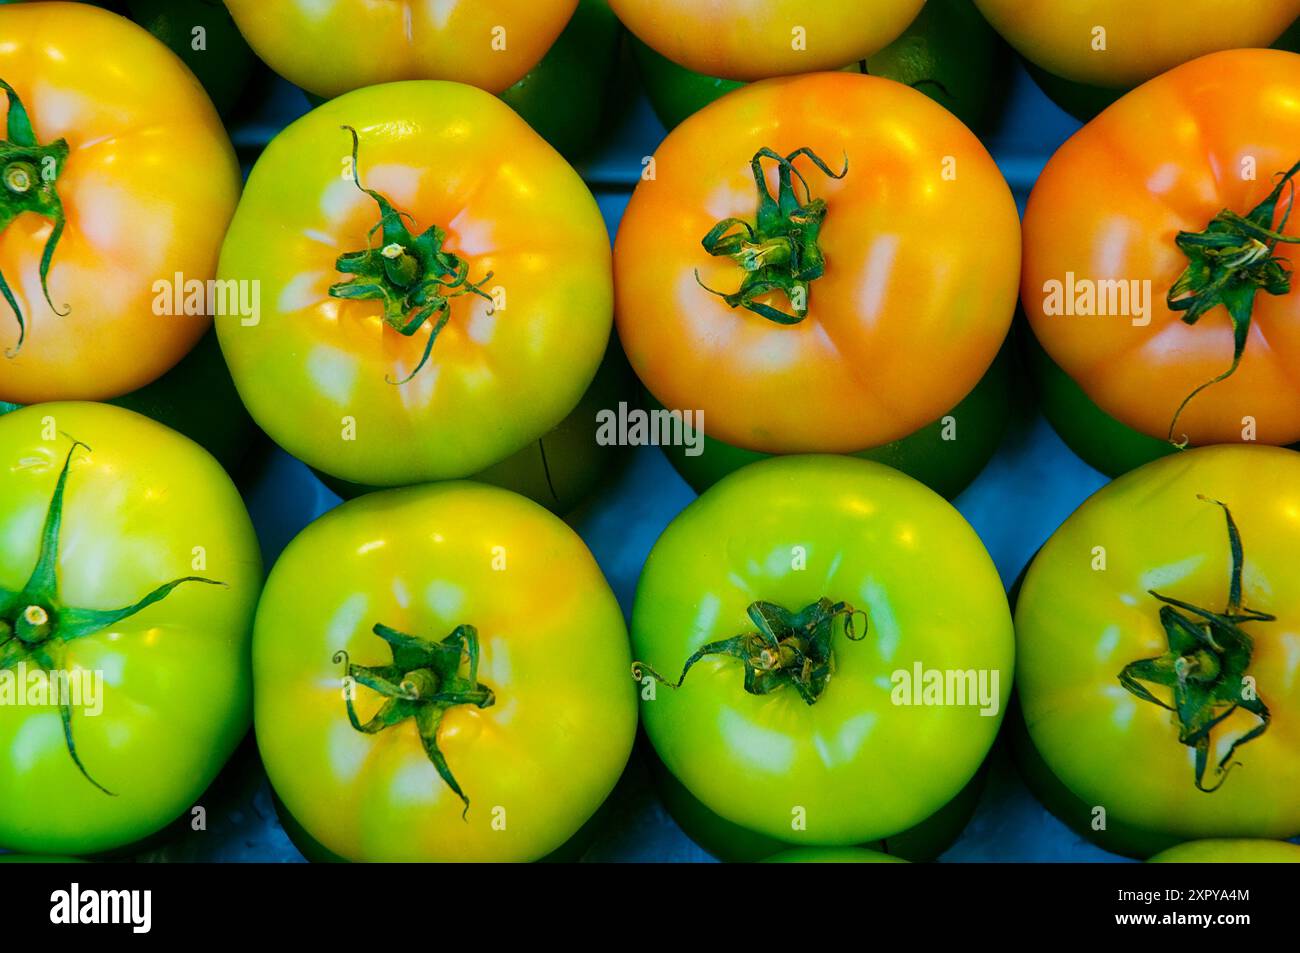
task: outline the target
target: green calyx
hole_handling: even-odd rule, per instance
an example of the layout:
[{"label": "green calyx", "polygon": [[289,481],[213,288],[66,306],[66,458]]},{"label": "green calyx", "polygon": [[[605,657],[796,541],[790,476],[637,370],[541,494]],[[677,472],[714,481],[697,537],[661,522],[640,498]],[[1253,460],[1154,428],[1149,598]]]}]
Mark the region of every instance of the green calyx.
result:
[{"label": "green calyx", "polygon": [[[679,688],[696,662],[710,656],[729,656],[740,660],[745,668],[744,689],[748,694],[767,695],[785,686],[791,686],[808,705],[814,704],[825,690],[834,669],[832,646],[836,618],[844,617],[842,632],[851,641],[859,641],[866,636],[866,615],[845,602],[833,603],[825,597],[794,613],[772,603],[757,600],[746,610],[757,630],[704,645],[688,659],[678,680],[672,683],[643,662],[634,662],[633,677],[639,682],[646,675],[673,688]],[[863,633],[857,634],[853,620],[859,614],[864,617]]]},{"label": "green calyx", "polygon": [[[807,181],[793,163],[801,157],[808,157],[818,169],[834,180],[842,179],[849,173],[847,156],[842,171],[835,174],[811,149],[803,148],[783,157],[768,147],[755,154],[751,166],[758,192],[758,206],[754,226],[739,218],[728,218],[715,225],[701,242],[711,256],[730,258],[746,272],[738,291],[729,295],[707,287],[696,272],[696,280],[709,292],[722,298],[731,308],[742,307],[780,325],[798,324],[808,315],[810,284],[825,273],[825,259],[817,241],[828,210],[825,200],[813,198]],[[764,158],[778,163],[779,194],[773,198],[762,165]],[[790,302],[792,314],[756,300],[776,292],[784,294]],[[796,179],[802,187],[804,199],[801,203],[795,187]]]},{"label": "green calyx", "polygon": [[[44,247],[40,267],[40,279],[46,302],[57,315],[66,316],[68,309],[60,310],[51,301],[48,286],[48,274],[52,259],[65,227],[65,214],[56,188],[57,180],[69,154],[69,146],[64,138],[46,145],[38,144],[27,112],[15,89],[0,79],[0,89],[8,98],[8,115],[6,137],[0,144],[0,232],[24,213],[31,212],[50,220],[54,225]],[[13,311],[19,327],[19,340],[8,356],[14,357],[24,343],[27,327],[23,313],[4,275],[0,272],[0,293]]]},{"label": "green calyx", "polygon": [[[1137,697],[1173,712],[1179,727],[1179,742],[1195,749],[1195,785],[1201,791],[1212,792],[1222,786],[1235,762],[1231,760],[1238,748],[1262,735],[1269,726],[1270,712],[1247,674],[1253,655],[1253,640],[1242,628],[1243,623],[1275,621],[1275,616],[1245,608],[1242,604],[1243,550],[1239,532],[1226,504],[1200,497],[1224,509],[1232,561],[1230,585],[1226,609],[1221,614],[1151,591],[1151,595],[1164,604],[1159,612],[1170,650],[1161,656],[1129,663],[1118,676],[1123,687]],[[1234,740],[1212,771],[1219,781],[1208,788],[1205,781],[1214,729],[1239,709],[1256,716],[1260,723]],[[1162,686],[1172,691],[1172,706],[1153,695],[1141,682]]]},{"label": "green calyx", "polygon": [[[495,693],[477,680],[480,651],[477,627],[467,624],[458,625],[448,636],[437,642],[406,634],[377,623],[372,631],[388,644],[393,660],[390,665],[364,666],[349,662],[347,653],[343,650],[334,655],[334,663],[345,663],[345,702],[348,719],[356,731],[374,734],[413,718],[426,754],[444,782],[464,803],[463,817],[467,817],[470,802],[455,778],[438,744],[438,730],[446,711],[454,706],[469,705],[482,709],[495,704]],[[364,724],[358,719],[353,702],[353,684],[359,684],[375,692],[385,699],[378,712]]]},{"label": "green calyx", "polygon": [[380,246],[343,254],[336,261],[336,270],[352,277],[329,288],[330,296],[342,299],[383,301],[385,323],[404,336],[411,337],[429,321],[432,327],[420,361],[405,379],[388,383],[405,384],[415,377],[428,361],[435,342],[449,319],[451,299],[470,293],[491,302],[493,298],[481,287],[493,278],[492,272],[477,282],[469,281],[469,263],[443,248],[447,232],[435,225],[415,236],[405,224],[412,217],[396,210],[385,196],[360,184],[358,162],[359,138],[355,128],[343,126],[352,136],[352,170],[354,184],[378,204],[381,220],[370,232],[371,240],[379,232]]},{"label": "green calyx", "polygon": [[[1274,254],[1278,243],[1297,244],[1300,238],[1283,234],[1294,204],[1294,178],[1300,170],[1300,161],[1282,176],[1273,192],[1246,217],[1227,209],[1220,212],[1201,233],[1179,232],[1175,241],[1190,263],[1166,296],[1169,309],[1183,313],[1182,321],[1194,326],[1205,313],[1222,304],[1228,311],[1234,329],[1234,355],[1229,369],[1198,387],[1181,402],[1170,424],[1167,439],[1180,448],[1188,446],[1189,438],[1174,439],[1176,424],[1189,403],[1206,389],[1231,377],[1239,366],[1248,338],[1256,296],[1260,290],[1275,296],[1287,295],[1291,289],[1291,274],[1286,260]],[[1286,208],[1276,226],[1277,208],[1284,189],[1290,189]]]},{"label": "green calyx", "polygon": [[[225,586],[213,580],[194,576],[181,577],[159,586],[131,605],[110,610],[88,609],[65,605],[60,594],[57,567],[64,495],[73,456],[78,448],[90,451],[89,446],[74,440],[62,467],[44,522],[37,562],[28,580],[21,590],[11,591],[0,588],[0,669],[11,670],[21,663],[37,666],[49,674],[58,670],[67,644],[113,625],[164,599],[176,588],[187,581]],[[74,763],[87,780],[106,794],[113,794],[92,778],[78,755],[72,734],[71,709],[67,698],[60,698],[59,703],[67,749]]]}]

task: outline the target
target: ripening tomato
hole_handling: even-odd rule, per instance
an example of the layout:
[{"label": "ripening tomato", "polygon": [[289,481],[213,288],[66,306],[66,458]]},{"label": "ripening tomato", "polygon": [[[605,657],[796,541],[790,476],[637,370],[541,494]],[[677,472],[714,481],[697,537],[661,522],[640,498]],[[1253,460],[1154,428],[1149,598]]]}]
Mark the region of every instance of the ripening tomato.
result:
[{"label": "ripening tomato", "polygon": [[706,434],[736,447],[770,453],[851,452],[890,443],[938,420],[974,389],[1000,350],[1015,309],[1020,240],[1018,213],[1005,180],[977,138],[952,115],[915,90],[889,80],[840,72],[764,81],[732,92],[689,118],[667,137],[641,179],[619,228],[615,250],[618,331],[633,368],[654,397],[671,410],[703,410]]},{"label": "ripening tomato", "polygon": [[1053,361],[1107,414],[1150,437],[1185,444],[1248,442],[1288,444],[1300,439],[1300,295],[1293,292],[1290,274],[1293,247],[1300,240],[1291,211],[1294,175],[1300,170],[1300,56],[1276,51],[1250,50],[1213,54],[1173,70],[1130,93],[1071,138],[1052,159],[1034,189],[1026,211],[1022,301],[1035,335]]},{"label": "ripening tomato", "polygon": [[637,588],[631,629],[646,733],[665,766],[703,806],[726,821],[782,842],[810,846],[850,846],[896,835],[933,816],[958,796],[980,767],[996,735],[1010,687],[1014,642],[1005,593],[992,562],[973,530],[946,501],[916,481],[886,466],[849,457],[797,456],[757,462],[723,479],[682,512],[654,545]]},{"label": "ripening tomato", "polygon": [[751,80],[837,68],[875,53],[896,39],[916,17],[926,0],[822,0],[814,5],[801,0],[766,0],[762,3],[726,2],[701,3],[696,0],[609,0],[616,14],[638,38],[667,58],[700,74],[730,79]]},{"label": "ripening tomato", "polygon": [[1054,76],[1099,87],[1129,88],[1190,60],[1214,51],[1270,46],[1300,15],[1300,0],[1251,0],[1247,4],[1220,0],[1024,0],[974,0],[989,22],[1028,60]]},{"label": "ripening tomato", "polygon": [[339,480],[387,487],[474,474],[516,453],[558,425],[580,401],[603,358],[613,324],[609,237],[596,202],[575,171],[501,100],[471,86],[421,80],[364,88],[325,103],[278,134],[254,166],[222,251],[219,275],[261,303],[255,315],[223,314],[216,320],[220,343],[242,399],[261,428],[294,456]]},{"label": "ripening tomato", "polygon": [[328,98],[357,88],[403,80],[432,79],[465,82],[497,94],[527,74],[551,47],[575,11],[579,0],[409,0],[399,3],[364,0],[334,0],[323,5],[317,0],[224,0],[248,44],[275,72],[313,94]]},{"label": "ripening tomato", "polygon": [[562,846],[591,818],[614,787],[628,759],[636,729],[636,699],[623,614],[593,557],[573,530],[538,505],[503,489],[454,481],[370,494],[331,511],[300,533],[274,566],[258,609],[253,650],[256,734],[269,777],[293,823],[326,852],[352,861],[537,861]]},{"label": "ripening tomato", "polygon": [[1017,687],[1029,741],[1075,811],[1066,821],[1122,829],[1128,852],[1146,853],[1135,831],[1151,841],[1208,837],[1286,838],[1300,833],[1300,697],[1295,690],[1300,678],[1300,561],[1300,454],[1282,448],[1221,446],[1186,451],[1156,461],[1117,479],[1085,502],[1044,545],[1025,575],[1016,607]]},{"label": "ripening tomato", "polygon": [[0,6],[0,209],[0,400],[18,403],[115,397],[148,384],[179,362],[211,325],[210,313],[160,313],[158,282],[206,282],[214,276],[221,241],[239,195],[239,170],[232,146],[210,101],[193,75],[163,44],[124,18],[86,4],[49,2]]},{"label": "ripening tomato", "polygon": [[131,411],[97,403],[49,403],[0,416],[0,768],[0,847],[35,852],[91,854],[131,844],[160,830],[196,803],[248,730],[253,696],[248,657],[254,610],[262,579],[259,546],[238,492],[214,459],[191,441]]},{"label": "ripening tomato", "polygon": [[1150,858],[1148,862],[1156,863],[1300,863],[1300,845],[1286,842],[1255,839],[1214,839],[1187,842]]}]

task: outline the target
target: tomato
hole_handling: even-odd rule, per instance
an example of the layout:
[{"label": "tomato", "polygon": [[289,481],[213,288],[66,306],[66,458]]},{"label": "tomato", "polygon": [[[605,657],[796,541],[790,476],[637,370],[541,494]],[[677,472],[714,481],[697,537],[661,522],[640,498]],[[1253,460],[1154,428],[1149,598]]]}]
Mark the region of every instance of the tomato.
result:
[{"label": "tomato", "polygon": [[500,96],[567,159],[579,158],[591,151],[600,135],[616,80],[622,31],[606,0],[580,0],[577,11],[559,38],[536,67]]},{"label": "tomato", "polygon": [[[653,759],[652,769],[656,788],[665,807],[673,819],[696,844],[720,860],[728,862],[756,862],[788,848],[788,843],[749,830],[722,818],[700,803],[657,759]],[[984,787],[985,772],[980,770],[955,798],[933,815],[912,828],[884,839],[871,841],[862,847],[913,862],[933,861],[956,841],[971,820]]]},{"label": "tomato", "polygon": [[[214,332],[209,331],[178,365],[151,384],[109,402],[149,417],[185,435],[213,454],[226,470],[233,475],[238,474],[249,449],[258,439],[257,431],[239,398],[219,349]],[[19,404],[0,402],[0,415],[20,408]]]},{"label": "tomato", "polygon": [[160,42],[123,18],[88,5],[51,2],[0,7],[0,79],[12,87],[0,94],[6,127],[0,147],[0,297],[0,400],[23,403],[69,398],[107,399],[137,389],[176,365],[211,325],[206,307],[196,314],[166,313],[156,283],[205,282],[214,276],[220,240],[239,195],[239,172],[234,152],[212,105],[192,75]]},{"label": "tomato", "polygon": [[190,441],[139,414],[105,404],[56,403],[30,407],[0,417],[0,702],[0,751],[6,751],[0,784],[0,846],[21,851],[86,854],[128,845],[168,825],[201,795],[249,728],[251,693],[248,649],[261,575],[259,547],[238,492],[213,458]]},{"label": "tomato", "polygon": [[329,512],[295,538],[274,567],[258,610],[253,652],[256,734],[270,780],[294,821],[327,851],[348,860],[537,860],[564,844],[595,812],[614,786],[629,756],[637,720],[623,614],[593,558],[573,531],[538,505],[498,488],[463,482],[436,484],[367,495]]},{"label": "tomato", "polygon": [[[761,82],[734,92],[689,118],[666,138],[638,186],[621,223],[614,251],[618,332],[633,368],[654,397],[670,409],[703,411],[705,433],[733,446],[768,453],[853,452],[894,442],[944,416],[973,389],[997,355],[1013,316],[1019,265],[1019,225],[1015,204],[1000,172],[973,133],[920,93],[888,80],[840,72]],[[754,200],[755,176],[763,179],[767,194]]]},{"label": "tomato", "polygon": [[[1129,94],[1070,139],[1052,159],[1034,189],[1025,217],[1024,307],[1037,338],[1054,362],[1108,415],[1153,438],[1196,444],[1253,441],[1285,445],[1300,439],[1300,295],[1291,294],[1290,249],[1300,238],[1287,234],[1292,176],[1300,159],[1300,107],[1292,95],[1300,79],[1300,56],[1272,51],[1252,50],[1215,54],[1182,66]],[[1186,135],[1166,135],[1171,127]]]},{"label": "tomato", "polygon": [[219,276],[258,293],[261,313],[251,319],[231,314],[217,319],[219,339],[241,397],[261,429],[294,456],[335,478],[354,483],[388,486],[472,475],[516,453],[558,425],[576,406],[594,377],[611,335],[612,297],[608,235],[595,201],[573,169],[500,100],[470,86],[439,82],[414,82],[371,87],[331,100],[291,125],[270,144],[252,171],[222,251]]},{"label": "tomato", "polygon": [[[633,647],[642,686],[642,716],[646,733],[666,767],[709,812],[775,840],[807,846],[846,846],[891,836],[918,824],[951,802],[973,777],[992,744],[1010,688],[1014,641],[1005,594],[992,562],[972,529],[943,498],[891,468],[859,459],[811,456],[774,459],[751,465],[723,479],[676,517],[652,550],[638,586],[632,618]],[[967,672],[971,693],[920,692],[922,687]]]},{"label": "tomato", "polygon": [[1102,87],[1129,88],[1202,55],[1216,51],[1269,46],[1300,16],[1300,0],[1253,0],[1246,4],[1226,4],[1221,0],[1088,0],[974,0],[986,18],[1025,58],[1050,74],[1067,80]]},{"label": "tomato", "polygon": [[257,70],[259,62],[243,38],[226,7],[213,0],[127,0],[126,6],[131,17],[173,50],[196,75],[223,116],[232,112]]},{"label": "tomato", "polygon": [[835,848],[821,848],[811,847],[789,849],[764,859],[763,863],[907,863],[902,858],[866,849],[853,847]]},{"label": "tomato", "polygon": [[336,0],[324,7],[316,0],[285,0],[271,5],[262,0],[224,0],[247,43],[275,72],[311,93],[328,98],[366,86],[416,79],[449,80],[471,84],[497,94],[524,77],[543,58],[573,15],[579,0],[415,0],[403,3],[377,3],[372,0]]},{"label": "tomato", "polygon": [[1149,859],[1153,863],[1235,863],[1248,862],[1271,863],[1300,863],[1300,845],[1276,841],[1248,839],[1194,841],[1182,844]]},{"label": "tomato", "polygon": [[[969,0],[929,0],[909,27],[897,39],[867,59],[857,61],[844,69],[893,79],[916,88],[958,116],[968,126],[979,129],[988,123],[1009,76],[1006,47]],[[676,64],[635,39],[632,44],[651,103],[665,126],[670,129],[707,104],[739,86],[742,82],[701,75]]]},{"label": "tomato", "polygon": [[[853,454],[895,467],[951,500],[961,493],[987,465],[1002,440],[1012,409],[1011,357],[1004,351],[973,390],[949,413],[899,441]],[[698,492],[703,492],[724,476],[745,465],[771,456],[730,446],[704,434],[697,455],[690,447],[674,444],[662,448],[679,474]]]},{"label": "tomato", "polygon": [[1300,542],[1300,454],[1279,448],[1224,446],[1183,452],[1156,461],[1116,480],[1085,502],[1045,544],[1026,573],[1016,609],[1018,691],[1028,735],[1045,768],[1096,822],[1178,840],[1202,837],[1288,837],[1300,832],[1300,803],[1293,795],[1300,784],[1300,699],[1293,690],[1300,673],[1300,658],[1293,649],[1300,626],[1300,569],[1294,557]]},{"label": "tomato", "polygon": [[768,0],[762,3],[700,3],[696,0],[609,0],[615,12],[632,33],[663,56],[695,72],[729,79],[748,80],[837,68],[876,53],[897,38],[917,16],[926,0],[827,0],[813,5],[799,0]]}]

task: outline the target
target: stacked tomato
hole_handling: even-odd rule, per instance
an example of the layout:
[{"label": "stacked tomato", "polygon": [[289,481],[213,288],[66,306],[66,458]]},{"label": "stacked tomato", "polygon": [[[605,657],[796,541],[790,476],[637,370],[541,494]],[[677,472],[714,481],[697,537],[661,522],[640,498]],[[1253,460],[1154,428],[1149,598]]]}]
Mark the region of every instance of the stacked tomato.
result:
[{"label": "stacked tomato", "polygon": [[[391,861],[574,859],[594,840],[642,726],[648,745],[637,757],[673,818],[703,847],[724,859],[857,862],[935,859],[958,837],[980,801],[989,753],[1002,733],[1035,793],[1065,822],[1118,852],[1161,858],[1288,857],[1300,824],[1296,629],[1300,610],[1300,433],[1300,316],[1291,282],[1293,181],[1300,166],[1300,58],[1266,49],[1300,13],[1297,0],[1259,3],[1218,34],[1147,43],[1178,12],[1097,1],[1058,17],[1044,4],[973,0],[711,3],[676,0],[493,0],[82,4],[37,0],[0,5],[0,849],[79,855],[132,851],[173,823],[200,823],[200,798],[252,726],[283,828],[311,860]],[[988,550],[951,503],[991,459],[1014,412],[1017,305],[1045,414],[1084,459],[1117,476],[1048,540],[1023,577],[1014,613]],[[629,621],[591,551],[564,519],[614,473],[621,451],[597,436],[600,417],[629,408],[685,425],[668,459],[701,495],[668,525],[643,566]],[[1146,81],[1070,139],[1044,171],[1024,216],[985,145],[1009,65],[1002,36],[1043,75],[1118,91]],[[642,166],[612,249],[601,208],[571,162],[590,154],[623,79],[626,49],[669,133]],[[262,433],[346,499],[289,542],[268,573],[241,493],[258,474]],[[241,176],[227,127],[272,72],[300,88],[313,107],[277,133]]]}]

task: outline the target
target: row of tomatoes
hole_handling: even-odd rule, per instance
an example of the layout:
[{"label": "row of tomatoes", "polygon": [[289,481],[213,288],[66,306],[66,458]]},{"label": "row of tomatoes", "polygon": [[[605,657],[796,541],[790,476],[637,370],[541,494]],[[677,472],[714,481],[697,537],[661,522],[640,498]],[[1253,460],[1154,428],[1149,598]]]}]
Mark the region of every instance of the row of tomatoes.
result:
[{"label": "row of tomatoes", "polygon": [[[0,78],[8,81],[3,272],[13,317],[0,399],[34,406],[2,420],[5,555],[0,602],[4,671],[101,673],[109,687],[95,716],[66,704],[0,708],[11,764],[1,775],[0,845],[81,853],[120,847],[156,830],[192,802],[241,736],[253,695],[259,746],[291,829],[308,851],[356,859],[539,858],[570,842],[604,800],[628,757],[640,685],[643,723],[687,809],[773,844],[860,845],[923,827],[969,790],[1019,679],[1026,762],[1062,815],[1134,854],[1199,835],[1285,837],[1297,832],[1294,661],[1286,652],[1299,475],[1290,451],[1243,448],[1182,453],[1116,483],[1062,527],[1026,577],[1014,636],[1005,596],[983,546],[947,503],[911,479],[866,461],[773,454],[852,453],[886,460],[952,494],[983,465],[1006,413],[1004,342],[1019,297],[1037,334],[1048,411],[1074,446],[1097,445],[1114,472],[1188,442],[1292,442],[1300,436],[1285,228],[1296,149],[1296,57],[1262,50],[1218,53],[1159,76],[1088,124],[1048,166],[1022,226],[1004,179],[974,134],[917,88],[851,71],[770,80],[739,89],[684,120],[647,162],[610,257],[603,221],[577,173],[499,100],[469,85],[421,80],[382,85],[344,57],[310,59],[352,87],[277,135],[241,190],[230,144],[200,85],[149,35],[91,7],[43,2],[0,12]],[[705,495],[670,527],[646,564],[628,643],[618,608],[590,554],[563,524],[518,495],[462,483],[365,495],[367,489],[484,475],[565,508],[547,448],[576,431],[575,470],[591,469],[591,407],[605,402],[621,356],[608,346],[611,321],[653,405],[703,414],[705,453],[670,455]],[[214,310],[223,363],[255,422],[355,501],[310,526],[277,563],[262,595],[255,539],[233,488],[214,462],[168,430],[110,407],[48,401],[137,395],[195,345]],[[271,19],[229,4],[251,45],[278,70],[322,96],[340,92],[279,58]],[[659,53],[725,78],[787,71],[762,62],[766,23],[747,44],[757,74],[659,42]],[[979,706],[927,695],[929,672],[954,685],[986,686]],[[614,5],[652,46],[654,18]],[[553,39],[534,23],[525,72]]]}]

